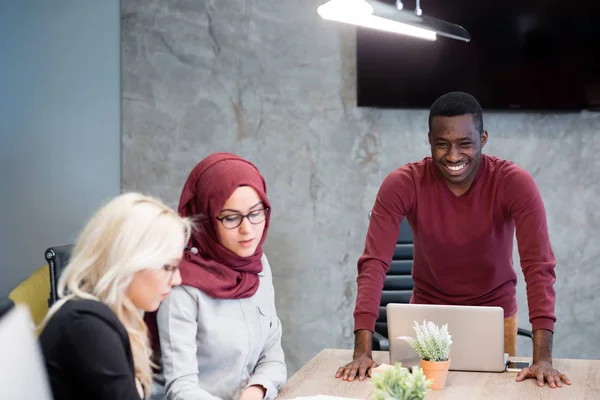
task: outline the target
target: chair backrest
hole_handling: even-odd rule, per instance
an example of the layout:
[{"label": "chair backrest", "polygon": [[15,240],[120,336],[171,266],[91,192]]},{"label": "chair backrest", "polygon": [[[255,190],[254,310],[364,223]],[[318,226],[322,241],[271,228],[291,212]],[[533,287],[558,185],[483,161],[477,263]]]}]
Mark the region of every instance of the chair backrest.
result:
[{"label": "chair backrest", "polygon": [[375,331],[388,338],[386,307],[387,303],[409,303],[414,285],[412,277],[413,251],[413,238],[412,231],[405,217],[401,224],[400,231],[395,250],[390,266],[390,268],[386,276],[380,302],[379,315],[375,325]]},{"label": "chair backrest", "polygon": [[57,246],[48,248],[45,252],[45,258],[49,265],[50,283],[50,292],[48,302],[48,306],[51,307],[58,299],[57,288],[59,279],[62,272],[67,265],[69,263],[74,245],[69,245]]},{"label": "chair backrest", "polygon": [[48,266],[44,265],[38,269],[17,286],[9,293],[9,297],[16,305],[20,304],[24,304],[28,307],[34,322],[37,325],[41,323],[48,310],[47,296],[50,286],[50,282],[48,270]]}]

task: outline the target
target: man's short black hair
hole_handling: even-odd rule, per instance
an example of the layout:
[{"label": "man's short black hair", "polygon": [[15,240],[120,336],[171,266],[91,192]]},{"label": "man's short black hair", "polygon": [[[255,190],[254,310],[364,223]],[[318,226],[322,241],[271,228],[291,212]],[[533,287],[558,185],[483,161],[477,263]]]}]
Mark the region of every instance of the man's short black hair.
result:
[{"label": "man's short black hair", "polygon": [[437,116],[450,117],[472,114],[475,126],[479,133],[483,133],[483,111],[478,101],[471,95],[463,92],[455,91],[444,94],[436,99],[430,108],[429,121],[429,131],[431,132],[433,118]]}]

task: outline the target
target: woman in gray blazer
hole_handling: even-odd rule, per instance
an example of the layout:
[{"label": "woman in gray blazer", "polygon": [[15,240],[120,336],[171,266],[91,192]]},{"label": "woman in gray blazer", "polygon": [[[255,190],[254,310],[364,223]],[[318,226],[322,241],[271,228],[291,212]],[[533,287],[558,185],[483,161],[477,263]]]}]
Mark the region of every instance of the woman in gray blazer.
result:
[{"label": "woman in gray blazer", "polygon": [[235,155],[227,153],[216,153],[202,160],[191,172],[183,188],[178,209],[181,215],[195,218],[197,226],[193,233],[181,264],[182,286],[175,288],[158,310],[157,320],[167,400],[223,399],[274,399],[287,377],[287,372],[281,342],[282,329],[275,308],[271,269],[262,247],[268,231],[270,210],[264,178],[253,164]]}]

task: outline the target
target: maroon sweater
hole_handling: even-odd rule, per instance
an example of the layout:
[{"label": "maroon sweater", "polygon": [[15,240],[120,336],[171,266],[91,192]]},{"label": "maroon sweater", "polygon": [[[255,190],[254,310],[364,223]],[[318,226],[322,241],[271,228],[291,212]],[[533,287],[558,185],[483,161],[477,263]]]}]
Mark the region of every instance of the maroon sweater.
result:
[{"label": "maroon sweater", "polygon": [[555,261],[548,234],[545,210],[539,191],[531,175],[511,162],[483,155],[480,167],[470,189],[458,198],[450,190],[430,157],[401,167],[387,176],[378,192],[370,220],[364,252],[358,262],[358,292],[355,311],[355,330],[366,329],[373,331],[378,311],[384,279],[393,255],[402,218],[407,217],[414,236],[414,256],[412,274],[415,283],[411,303],[494,306],[503,307],[505,318],[516,313],[516,274],[513,268],[512,256],[515,227],[520,260],[526,283],[530,322],[533,330],[542,329],[554,330],[555,282]]}]

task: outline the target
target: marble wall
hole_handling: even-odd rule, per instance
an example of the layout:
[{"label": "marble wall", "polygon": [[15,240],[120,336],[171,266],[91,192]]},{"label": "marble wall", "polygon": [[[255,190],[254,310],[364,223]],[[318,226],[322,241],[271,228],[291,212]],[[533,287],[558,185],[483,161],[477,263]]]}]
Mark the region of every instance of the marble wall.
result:
[{"label": "marble wall", "polygon": [[[196,162],[213,151],[230,151],[251,159],[265,175],[274,212],[266,250],[273,268],[279,314],[284,327],[284,343],[291,374],[324,347],[352,347],[353,309],[356,291],[356,262],[363,248],[368,212],[384,175],[401,165],[427,156],[427,110],[387,110],[355,108],[354,30],[321,20],[315,12],[320,1],[186,0],[122,0],[123,189],[150,192],[176,206],[183,181]],[[600,175],[600,114],[487,113],[484,120],[491,137],[485,152],[512,160],[529,170],[538,183],[547,207],[550,232],[558,262],[556,290],[558,294],[555,357],[600,358],[599,297],[594,296],[600,287],[600,252],[595,242],[600,236],[600,215],[596,206]],[[524,284],[520,273],[519,291],[520,325],[529,328]],[[519,341],[519,354],[530,354],[530,343]]]}]

